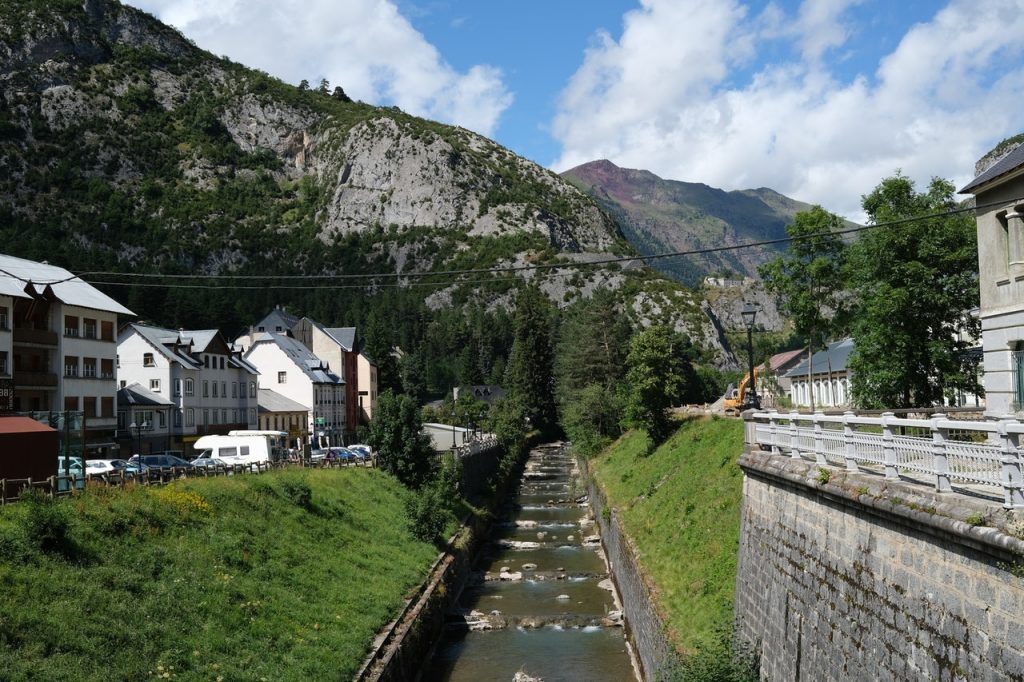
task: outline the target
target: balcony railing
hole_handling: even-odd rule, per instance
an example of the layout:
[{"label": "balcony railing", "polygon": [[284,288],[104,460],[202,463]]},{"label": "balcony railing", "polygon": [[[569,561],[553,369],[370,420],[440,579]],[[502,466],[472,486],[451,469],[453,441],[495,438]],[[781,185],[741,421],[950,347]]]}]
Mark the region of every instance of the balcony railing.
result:
[{"label": "balcony railing", "polygon": [[29,343],[56,347],[58,342],[58,336],[56,332],[43,329],[25,328],[15,328],[13,331],[13,339],[14,343]]},{"label": "balcony railing", "polygon": [[58,384],[58,379],[56,374],[47,372],[36,372],[16,371],[14,375],[14,383],[16,387],[37,388],[41,387],[48,388],[55,388]]},{"label": "balcony railing", "polygon": [[953,482],[1003,493],[1005,508],[1024,508],[1024,453],[1019,447],[1024,424],[1012,417],[996,421],[975,421],[953,420],[941,412],[928,419],[901,418],[892,413],[885,413],[880,416],[863,416],[848,412],[841,415],[784,413],[772,412],[752,412],[747,418],[746,442],[748,446],[788,455],[793,458],[809,458],[821,465],[839,466],[851,471],[875,471],[894,481],[903,473],[927,477],[939,493],[951,492]]}]

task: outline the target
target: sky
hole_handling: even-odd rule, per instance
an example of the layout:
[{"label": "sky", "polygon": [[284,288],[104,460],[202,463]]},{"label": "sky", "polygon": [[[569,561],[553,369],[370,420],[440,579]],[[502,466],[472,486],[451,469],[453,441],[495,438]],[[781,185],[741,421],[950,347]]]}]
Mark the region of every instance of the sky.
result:
[{"label": "sky", "polygon": [[975,161],[1002,140],[1024,131],[1024,0],[543,0],[217,0],[126,0],[182,31],[200,47],[295,84],[305,79],[315,86],[323,78],[358,100],[469,128],[557,172],[600,158],[621,166],[648,170],[665,179],[699,182],[728,190],[765,187],[861,221],[861,197],[899,169],[923,190],[933,176],[944,177],[961,187],[973,177]]}]

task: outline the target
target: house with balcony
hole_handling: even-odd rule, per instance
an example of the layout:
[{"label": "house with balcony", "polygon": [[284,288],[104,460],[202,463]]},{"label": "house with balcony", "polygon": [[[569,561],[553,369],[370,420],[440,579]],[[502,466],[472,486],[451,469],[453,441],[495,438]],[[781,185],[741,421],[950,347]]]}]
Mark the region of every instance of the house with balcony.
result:
[{"label": "house with balcony", "polygon": [[975,168],[976,177],[959,192],[974,195],[977,208],[975,212],[979,266],[980,303],[979,312],[982,334],[982,360],[986,415],[997,417],[1009,414],[1020,416],[1024,413],[1024,144],[1019,144],[1001,156],[983,158]]},{"label": "house with balcony", "polygon": [[128,447],[122,446],[121,455],[123,459],[132,454],[150,454],[176,449],[172,431],[172,414],[176,407],[175,403],[164,397],[148,390],[138,383],[131,383],[117,390],[118,424],[127,427]]},{"label": "house with balcony", "polygon": [[236,346],[246,348],[244,358],[259,371],[259,388],[269,389],[296,403],[309,406],[306,428],[312,448],[343,444],[347,424],[345,380],[331,368],[327,361],[319,357],[295,338],[285,333],[269,332],[256,332],[236,340]]},{"label": "house with balcony", "polygon": [[0,254],[0,394],[5,394],[8,408],[16,412],[57,413],[65,411],[82,412],[84,417],[83,434],[85,455],[95,457],[110,454],[115,444],[117,382],[115,374],[117,316],[134,316],[133,312],[63,268]]},{"label": "house with balcony", "polygon": [[[174,330],[136,323],[123,328],[118,337],[118,379],[122,388],[137,383],[149,392],[172,402],[174,406],[169,415],[170,444],[167,449],[189,451],[197,438],[210,434],[226,434],[232,430],[258,428],[257,404],[258,371],[228,341],[218,330]],[[133,422],[124,421],[118,423],[119,439],[127,445],[138,435],[130,431]],[[158,423],[149,422],[149,431],[155,432],[160,428]]]}]

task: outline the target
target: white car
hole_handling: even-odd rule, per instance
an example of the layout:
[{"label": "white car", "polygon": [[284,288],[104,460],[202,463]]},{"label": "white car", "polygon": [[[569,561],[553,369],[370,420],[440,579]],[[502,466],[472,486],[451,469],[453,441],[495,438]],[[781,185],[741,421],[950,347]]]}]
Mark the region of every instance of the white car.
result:
[{"label": "white car", "polygon": [[122,469],[126,469],[129,465],[127,461],[120,459],[97,459],[95,460],[87,460],[86,465],[85,472],[87,476],[110,474]]}]

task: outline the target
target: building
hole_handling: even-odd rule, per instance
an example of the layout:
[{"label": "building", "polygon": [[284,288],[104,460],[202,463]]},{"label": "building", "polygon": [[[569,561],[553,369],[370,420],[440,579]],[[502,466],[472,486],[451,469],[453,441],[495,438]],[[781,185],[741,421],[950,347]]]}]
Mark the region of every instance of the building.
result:
[{"label": "building", "polygon": [[266,431],[282,431],[287,432],[287,447],[301,449],[305,443],[309,443],[308,418],[310,408],[292,400],[268,388],[258,388],[258,409],[259,429]]},{"label": "building", "polygon": [[468,428],[453,425],[437,423],[423,423],[422,432],[430,437],[432,448],[438,453],[452,450],[468,443],[473,439],[473,430]]},{"label": "building", "polygon": [[[331,367],[336,369],[346,383],[346,421],[353,436],[357,424],[369,422],[376,408],[377,394],[377,368],[363,353],[359,352],[356,327],[326,327],[308,317],[304,317],[291,328],[293,336],[320,358],[326,360]],[[282,311],[278,310],[273,312],[269,318]]]},{"label": "building", "polygon": [[63,268],[0,254],[0,402],[0,409],[34,413],[83,412],[85,456],[107,455],[115,444],[117,382],[115,372],[117,351],[115,334],[119,316],[134,316],[133,312]]},{"label": "building", "polygon": [[977,207],[975,211],[979,262],[980,305],[979,314],[982,332],[983,380],[986,397],[986,415],[997,416],[1024,413],[1024,200],[1024,144],[1019,144],[1009,152],[992,163],[984,160],[976,168],[976,177],[959,192],[974,194]]},{"label": "building", "polygon": [[[125,457],[129,454],[148,454],[181,448],[175,446],[180,441],[175,441],[172,426],[173,421],[172,412],[177,406],[170,400],[148,390],[138,383],[131,383],[119,389],[117,393],[118,422],[123,444],[121,455]],[[128,442],[124,443],[125,434]]]},{"label": "building", "polygon": [[456,402],[461,396],[469,394],[475,400],[484,402],[488,404],[505,396],[505,391],[500,385],[466,385],[453,388],[453,398]]},{"label": "building", "polygon": [[[789,395],[793,405],[797,407],[810,407],[812,395],[815,409],[848,406],[850,399],[850,376],[848,370],[848,360],[854,348],[853,339],[847,338],[842,340],[829,343],[826,348],[815,353],[809,361],[805,359],[782,376],[791,383]],[[810,377],[808,370],[810,363]]]},{"label": "building", "polygon": [[775,408],[779,406],[779,399],[783,396],[791,396],[792,380],[786,373],[806,358],[807,349],[803,348],[773,355],[760,369],[757,375],[756,388],[763,408]]},{"label": "building", "polygon": [[259,388],[270,389],[297,403],[310,406],[307,416],[307,429],[312,447],[343,444],[346,427],[346,408],[345,381],[331,369],[330,365],[293,337],[285,333],[269,332],[255,332],[236,341],[237,345],[247,347],[244,358],[259,371]]},{"label": "building", "polygon": [[[152,393],[174,403],[174,408],[170,414],[170,449],[188,451],[198,437],[209,434],[225,434],[234,429],[255,429],[257,425],[257,369],[243,358],[241,353],[233,348],[218,330],[173,330],[142,324],[131,324],[122,329],[118,337],[118,380],[123,388],[135,382]],[[120,440],[129,446],[137,435],[129,432],[132,422],[124,421],[118,424]],[[150,421],[150,435],[155,437],[160,424]]]}]

